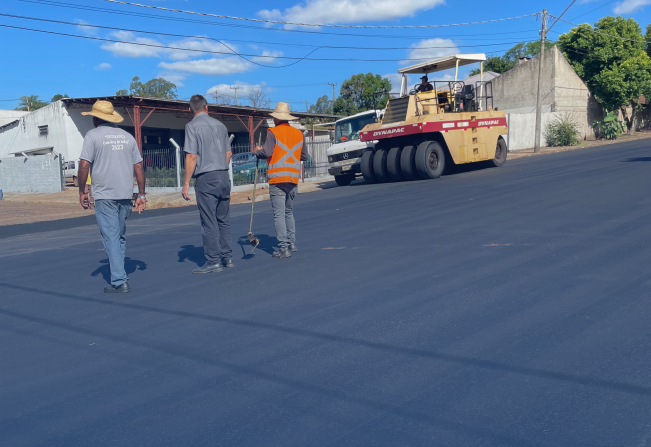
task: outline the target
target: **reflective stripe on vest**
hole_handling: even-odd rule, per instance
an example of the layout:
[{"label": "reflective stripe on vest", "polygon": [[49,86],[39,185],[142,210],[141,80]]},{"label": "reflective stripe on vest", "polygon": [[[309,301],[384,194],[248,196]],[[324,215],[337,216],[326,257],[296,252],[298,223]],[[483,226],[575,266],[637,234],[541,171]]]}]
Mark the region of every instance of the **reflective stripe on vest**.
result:
[{"label": "reflective stripe on vest", "polygon": [[303,146],[303,137],[301,132],[286,124],[282,124],[274,128],[269,129],[274,135],[276,139],[276,143],[273,154],[270,160],[267,171],[267,177],[270,184],[281,183],[291,183],[298,184],[301,173],[300,157]]}]

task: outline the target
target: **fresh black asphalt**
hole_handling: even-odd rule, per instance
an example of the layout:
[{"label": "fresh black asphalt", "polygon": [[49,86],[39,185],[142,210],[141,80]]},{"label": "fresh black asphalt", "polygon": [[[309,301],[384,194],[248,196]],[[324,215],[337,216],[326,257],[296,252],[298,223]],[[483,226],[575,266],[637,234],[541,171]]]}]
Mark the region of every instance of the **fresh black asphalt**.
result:
[{"label": "fresh black asphalt", "polygon": [[0,239],[0,446],[643,446],[651,444],[651,159],[648,139],[634,142],[509,161],[504,167],[461,172],[431,181],[345,187],[299,195],[295,205],[299,251],[289,259],[275,260],[269,254],[274,241],[269,202],[257,203],[253,230],[264,244],[252,257],[243,239],[248,230],[248,208],[244,204],[232,207],[237,267],[212,275],[191,275],[190,270],[203,262],[197,211],[144,216],[128,221],[128,268],[132,293],[114,296],[101,293],[109,272],[95,225],[57,224],[33,234],[22,231]]}]

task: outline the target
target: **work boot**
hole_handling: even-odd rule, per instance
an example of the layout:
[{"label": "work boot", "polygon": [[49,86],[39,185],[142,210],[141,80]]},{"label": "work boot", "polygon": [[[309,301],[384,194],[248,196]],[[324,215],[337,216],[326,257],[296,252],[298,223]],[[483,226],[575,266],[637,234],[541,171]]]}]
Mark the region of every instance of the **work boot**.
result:
[{"label": "work boot", "polygon": [[272,257],[275,258],[287,258],[291,257],[291,255],[288,249],[280,249],[278,250],[273,252]]},{"label": "work boot", "polygon": [[232,268],[235,266],[232,260],[233,259],[226,259],[222,260],[222,266],[228,268]]},{"label": "work boot", "polygon": [[192,273],[195,274],[200,274],[216,272],[220,272],[222,271],[222,267],[220,263],[216,263],[212,264],[212,263],[207,262],[201,267],[193,270]]},{"label": "work boot", "polygon": [[128,293],[130,292],[130,288],[127,281],[119,286],[109,285],[104,288],[104,293]]},{"label": "work boot", "polygon": [[298,250],[295,244],[294,243],[290,243],[288,247],[288,250],[291,252],[297,252]]}]

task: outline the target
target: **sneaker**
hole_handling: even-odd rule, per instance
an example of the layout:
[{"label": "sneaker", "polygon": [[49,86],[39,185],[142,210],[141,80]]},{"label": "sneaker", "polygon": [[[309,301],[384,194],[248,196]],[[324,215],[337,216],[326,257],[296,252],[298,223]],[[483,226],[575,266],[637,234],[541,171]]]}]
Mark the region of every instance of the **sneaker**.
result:
[{"label": "sneaker", "polygon": [[297,252],[298,250],[295,244],[294,243],[290,243],[288,247],[288,250],[291,252]]},{"label": "sneaker", "polygon": [[288,258],[292,256],[288,250],[289,249],[280,249],[278,250],[273,252],[272,257],[275,258]]},{"label": "sneaker", "polygon": [[200,274],[216,272],[220,272],[222,271],[222,267],[220,263],[212,264],[207,262],[201,267],[193,270],[192,273],[195,274]]},{"label": "sneaker", "polygon": [[232,268],[235,266],[231,258],[226,260],[222,260],[222,266],[226,268]]},{"label": "sneaker", "polygon": [[130,288],[127,281],[119,286],[109,285],[104,288],[104,293],[128,293],[130,292]]}]

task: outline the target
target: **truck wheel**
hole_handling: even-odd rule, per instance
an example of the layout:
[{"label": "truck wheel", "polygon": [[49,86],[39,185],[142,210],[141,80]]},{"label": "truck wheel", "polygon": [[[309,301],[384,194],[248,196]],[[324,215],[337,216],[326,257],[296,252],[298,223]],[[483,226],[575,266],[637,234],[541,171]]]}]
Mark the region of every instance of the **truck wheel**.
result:
[{"label": "truck wheel", "polygon": [[377,149],[373,161],[373,171],[375,175],[376,180],[381,183],[386,182],[390,182],[391,180],[388,174],[386,163],[388,150],[384,149]]},{"label": "truck wheel", "polygon": [[349,186],[353,180],[354,179],[354,175],[344,174],[346,175],[339,175],[335,176],[335,180],[338,186]]},{"label": "truck wheel", "polygon": [[417,149],[415,159],[415,165],[418,175],[423,179],[434,179],[440,177],[445,167],[445,155],[443,150],[439,143],[434,141],[427,141],[420,144]]},{"label": "truck wheel", "polygon": [[414,164],[414,160],[416,152],[416,148],[413,146],[405,146],[401,152],[400,166],[402,174],[405,180],[415,180],[417,177],[417,173]]},{"label": "truck wheel", "polygon": [[507,149],[505,141],[501,138],[498,138],[495,155],[494,159],[490,160],[489,164],[495,167],[499,167],[503,165],[506,161],[507,157]]},{"label": "truck wheel", "polygon": [[373,165],[374,153],[372,150],[368,150],[362,154],[362,158],[360,164],[360,169],[364,179],[367,184],[376,183],[376,179],[373,170]]},{"label": "truck wheel", "polygon": [[387,170],[389,177],[392,181],[398,182],[403,180],[402,172],[400,167],[401,151],[401,147],[394,147],[389,150],[387,155],[386,164]]}]

